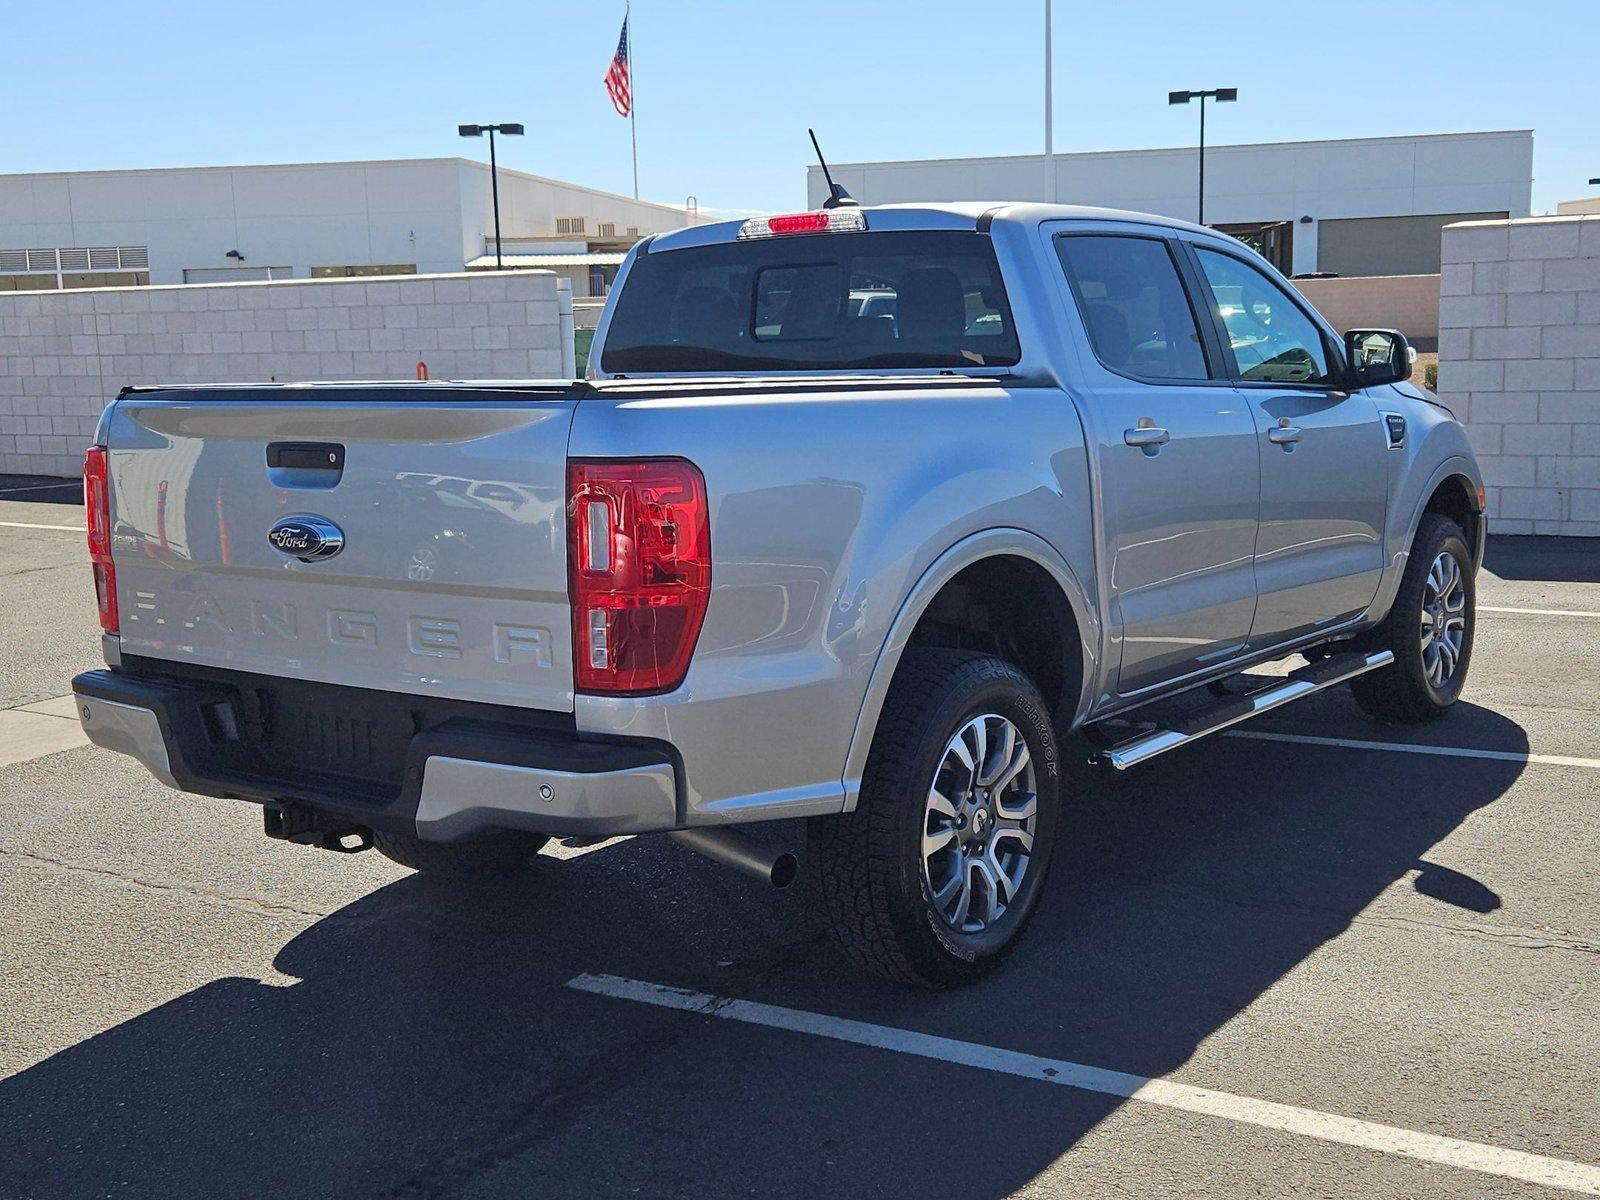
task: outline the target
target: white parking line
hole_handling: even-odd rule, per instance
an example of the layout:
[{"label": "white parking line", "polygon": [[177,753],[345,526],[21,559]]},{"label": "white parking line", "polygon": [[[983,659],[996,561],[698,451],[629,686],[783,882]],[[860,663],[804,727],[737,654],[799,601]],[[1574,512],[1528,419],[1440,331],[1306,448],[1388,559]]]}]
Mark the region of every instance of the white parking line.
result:
[{"label": "white parking line", "polygon": [[583,974],[566,985],[585,992],[907,1054],[1292,1133],[1319,1140],[1586,1194],[1600,1195],[1600,1167],[1416,1131],[1160,1079],[1145,1077],[838,1017],[689,991],[614,976]]},{"label": "white parking line", "polygon": [[1529,608],[1501,607],[1478,605],[1475,611],[1502,614],[1600,618],[1600,611]]},{"label": "white parking line", "polygon": [[1600,770],[1600,759],[1581,757],[1442,746],[1398,743],[1250,730],[1231,730],[1222,735],[1227,737],[1414,754],[1481,759],[1519,763],[1562,766]]},{"label": "white parking line", "polygon": [[84,526],[42,524],[4,521],[0,521],[0,527],[24,529],[67,531],[82,534],[86,532]]},{"label": "white parking line", "polygon": [[55,490],[63,488],[79,486],[76,481],[69,480],[58,483],[45,485],[30,485],[0,489],[0,496],[16,492],[29,492],[37,490]]}]

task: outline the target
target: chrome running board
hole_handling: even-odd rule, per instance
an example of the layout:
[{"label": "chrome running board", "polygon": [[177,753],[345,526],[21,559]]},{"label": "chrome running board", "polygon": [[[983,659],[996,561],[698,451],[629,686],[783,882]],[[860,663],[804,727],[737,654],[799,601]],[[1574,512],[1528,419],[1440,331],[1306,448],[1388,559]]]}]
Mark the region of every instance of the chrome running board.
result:
[{"label": "chrome running board", "polygon": [[1367,653],[1352,652],[1334,655],[1293,671],[1282,680],[1225,701],[1173,727],[1150,730],[1099,751],[1098,759],[1119,771],[1126,771],[1170,750],[1183,746],[1249,719],[1344,682],[1372,670],[1391,664],[1394,656],[1390,650]]}]

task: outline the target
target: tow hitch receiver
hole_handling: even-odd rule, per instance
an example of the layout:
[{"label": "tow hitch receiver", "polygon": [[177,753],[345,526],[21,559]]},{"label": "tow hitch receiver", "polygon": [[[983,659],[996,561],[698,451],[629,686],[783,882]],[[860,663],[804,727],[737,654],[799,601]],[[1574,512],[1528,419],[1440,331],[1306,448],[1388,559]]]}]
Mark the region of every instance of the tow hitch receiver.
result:
[{"label": "tow hitch receiver", "polygon": [[367,827],[328,817],[304,805],[277,803],[268,803],[263,806],[264,830],[267,837],[344,853],[356,853],[372,848],[373,842],[371,830]]}]

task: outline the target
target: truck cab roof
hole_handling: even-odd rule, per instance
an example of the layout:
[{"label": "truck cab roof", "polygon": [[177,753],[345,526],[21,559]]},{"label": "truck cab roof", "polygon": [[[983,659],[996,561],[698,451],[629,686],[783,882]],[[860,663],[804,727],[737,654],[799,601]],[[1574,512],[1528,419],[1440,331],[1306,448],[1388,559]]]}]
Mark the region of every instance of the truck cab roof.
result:
[{"label": "truck cab roof", "polygon": [[[1028,201],[957,202],[896,204],[860,207],[870,231],[986,228],[994,224],[1034,225],[1047,220],[1078,220],[1150,225],[1218,236],[1217,231],[1186,221],[1155,214],[1085,205],[1052,204]],[[733,220],[680,229],[655,235],[640,247],[650,253],[736,241],[747,220]]]}]

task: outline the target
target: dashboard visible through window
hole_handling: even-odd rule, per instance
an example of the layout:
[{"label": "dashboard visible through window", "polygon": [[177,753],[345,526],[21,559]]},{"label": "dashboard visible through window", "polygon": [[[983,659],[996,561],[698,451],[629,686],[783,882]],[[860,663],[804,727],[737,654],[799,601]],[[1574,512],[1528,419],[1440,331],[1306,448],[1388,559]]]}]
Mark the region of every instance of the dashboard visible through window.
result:
[{"label": "dashboard visible through window", "polygon": [[1241,380],[1256,382],[1326,384],[1332,381],[1328,352],[1319,328],[1282,289],[1256,268],[1230,255],[1196,246],[1196,254],[1214,297],[1216,309]]}]

